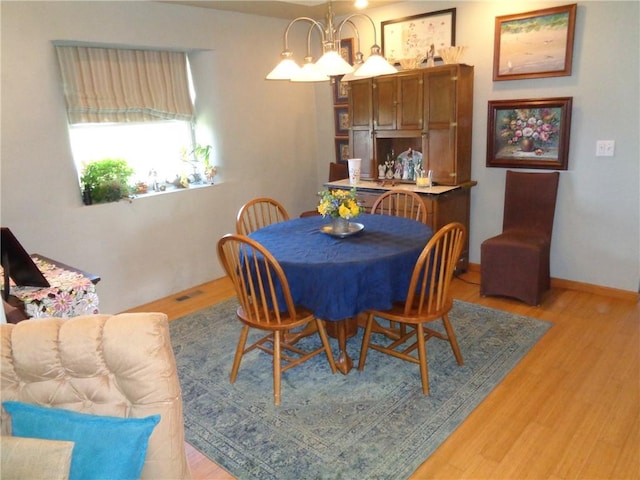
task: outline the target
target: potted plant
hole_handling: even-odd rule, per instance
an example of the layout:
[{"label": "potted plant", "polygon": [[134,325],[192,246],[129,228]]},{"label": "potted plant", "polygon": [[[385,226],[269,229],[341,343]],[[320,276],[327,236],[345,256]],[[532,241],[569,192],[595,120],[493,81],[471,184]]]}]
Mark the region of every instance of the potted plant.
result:
[{"label": "potted plant", "polygon": [[211,145],[204,145],[196,144],[192,152],[196,160],[202,162],[204,167],[204,172],[205,176],[209,182],[213,183],[213,179],[217,173],[217,169],[210,164],[210,155],[212,147]]},{"label": "potted plant", "polygon": [[95,203],[104,203],[117,201],[123,198],[128,198],[130,193],[129,180],[134,172],[125,159],[115,159],[107,158],[101,160],[92,162],[84,166],[80,181],[82,189],[84,203],[88,205]]}]

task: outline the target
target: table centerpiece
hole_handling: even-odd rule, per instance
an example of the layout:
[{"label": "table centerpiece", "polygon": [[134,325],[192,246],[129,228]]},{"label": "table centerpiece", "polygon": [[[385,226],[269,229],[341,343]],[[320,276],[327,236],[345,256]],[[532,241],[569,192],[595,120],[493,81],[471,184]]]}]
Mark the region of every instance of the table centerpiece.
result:
[{"label": "table centerpiece", "polygon": [[357,191],[355,187],[348,191],[339,189],[333,190],[329,189],[319,192],[320,200],[317,210],[324,217],[330,216],[332,222],[332,233],[340,235],[350,232],[350,220],[357,217],[361,213],[361,209],[357,202]]}]

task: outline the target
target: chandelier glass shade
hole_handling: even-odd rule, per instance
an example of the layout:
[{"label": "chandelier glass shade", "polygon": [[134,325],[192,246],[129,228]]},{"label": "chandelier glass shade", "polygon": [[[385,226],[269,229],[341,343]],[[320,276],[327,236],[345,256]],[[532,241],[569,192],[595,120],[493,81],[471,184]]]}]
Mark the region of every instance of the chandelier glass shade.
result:
[{"label": "chandelier glass shade", "polygon": [[284,51],[281,55],[282,59],[278,65],[267,75],[266,79],[271,80],[289,80],[301,70],[301,69],[293,59],[291,58],[292,54],[290,51]]},{"label": "chandelier glass shade", "polygon": [[[395,68],[384,59],[380,52],[380,47],[375,43],[371,48],[371,56],[363,63],[364,56],[360,51],[359,33],[351,20],[357,17],[362,17],[369,20],[373,28],[375,42],[376,34],[375,24],[369,16],[361,13],[352,14],[335,26],[331,2],[328,3],[327,26],[309,17],[298,17],[289,23],[284,33],[284,49],[281,55],[282,60],[265,78],[269,80],[289,80],[295,82],[312,82],[329,80],[329,76],[346,75],[352,80],[359,77],[369,77],[398,72]],[[294,23],[303,21],[311,23],[307,38],[307,53],[302,69],[293,59],[293,54],[288,45],[288,33]],[[358,51],[355,55],[356,68],[345,61],[339,52],[342,26],[349,25],[354,31],[358,40]],[[323,55],[314,63],[311,54],[311,37],[314,28],[318,29],[321,35]]]},{"label": "chandelier glass shade", "polygon": [[329,77],[323,73],[323,71],[313,62],[313,58],[309,56],[305,57],[305,62],[301,69],[300,67],[297,72],[292,75],[290,79],[293,82],[314,82],[325,81],[329,80]]},{"label": "chandelier glass shade", "polygon": [[371,50],[371,54],[367,59],[353,74],[356,77],[370,77],[387,74],[397,73],[397,69],[387,62],[380,52],[380,48],[376,45],[374,45]]},{"label": "chandelier glass shade", "polygon": [[321,71],[326,72],[328,76],[341,75],[348,73],[353,72],[354,68],[346,61],[342,57],[336,50],[327,50],[316,63],[316,65]]}]

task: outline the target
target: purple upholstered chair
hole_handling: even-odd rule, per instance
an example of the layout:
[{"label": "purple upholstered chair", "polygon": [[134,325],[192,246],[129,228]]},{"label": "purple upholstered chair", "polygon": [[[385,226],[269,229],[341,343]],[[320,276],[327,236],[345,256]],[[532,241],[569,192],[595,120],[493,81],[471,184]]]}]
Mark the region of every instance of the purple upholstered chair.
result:
[{"label": "purple upholstered chair", "polygon": [[550,288],[550,248],[559,177],[559,172],[543,173],[529,173],[506,171],[506,179],[503,224],[503,230],[501,234],[486,240],[481,244],[481,295],[492,295],[512,297],[531,305],[538,305],[544,292]]}]

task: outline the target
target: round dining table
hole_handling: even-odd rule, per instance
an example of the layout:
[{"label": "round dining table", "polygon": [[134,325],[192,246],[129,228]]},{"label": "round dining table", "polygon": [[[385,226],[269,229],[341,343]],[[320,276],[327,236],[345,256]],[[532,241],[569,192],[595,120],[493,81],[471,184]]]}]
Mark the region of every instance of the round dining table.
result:
[{"label": "round dining table", "polygon": [[334,236],[330,227],[331,220],[318,215],[293,219],[272,224],[252,232],[249,236],[267,248],[279,262],[286,275],[294,303],[313,311],[315,316],[325,321],[329,333],[338,338],[340,350],[338,366],[342,373],[346,373],[352,368],[352,362],[346,351],[346,338],[357,331],[356,316],[370,309],[384,310],[391,308],[393,302],[405,300],[415,262],[433,234],[430,227],[414,220],[394,216],[363,214],[352,220],[357,232],[344,237]]}]

